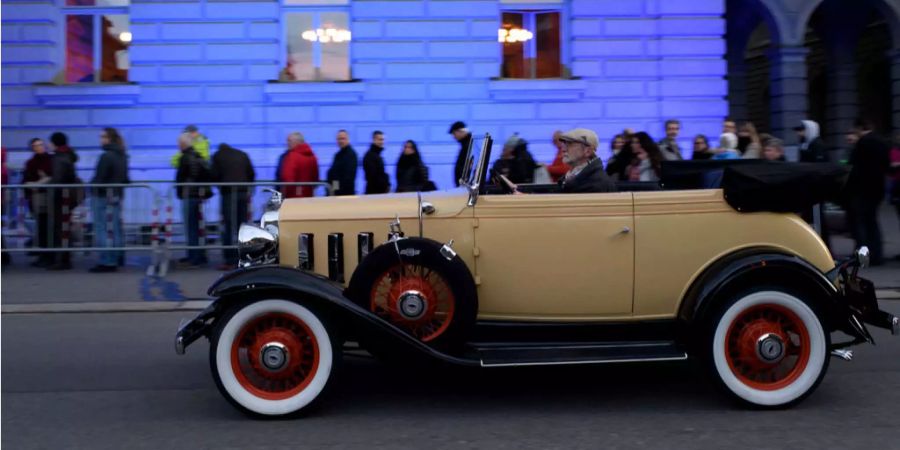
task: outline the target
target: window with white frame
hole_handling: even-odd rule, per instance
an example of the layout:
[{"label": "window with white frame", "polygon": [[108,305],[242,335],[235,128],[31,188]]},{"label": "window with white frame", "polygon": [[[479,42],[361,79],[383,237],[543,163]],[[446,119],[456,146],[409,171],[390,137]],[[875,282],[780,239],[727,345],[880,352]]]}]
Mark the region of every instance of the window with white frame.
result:
[{"label": "window with white frame", "polygon": [[503,0],[501,4],[501,25],[498,31],[498,41],[502,47],[501,78],[525,79],[544,78],[562,78],[568,76],[563,61],[563,1],[549,1],[539,2],[523,0]]},{"label": "window with white frame", "polygon": [[63,29],[65,45],[63,81],[67,83],[100,82],[127,82],[129,65],[128,50],[132,37],[130,30],[128,10],[131,0],[60,0],[64,19]]},{"label": "window with white frame", "polygon": [[282,25],[284,29],[284,60],[278,81],[326,81],[347,80],[351,79],[350,66],[350,43],[351,37],[349,15],[349,0],[282,0]]}]

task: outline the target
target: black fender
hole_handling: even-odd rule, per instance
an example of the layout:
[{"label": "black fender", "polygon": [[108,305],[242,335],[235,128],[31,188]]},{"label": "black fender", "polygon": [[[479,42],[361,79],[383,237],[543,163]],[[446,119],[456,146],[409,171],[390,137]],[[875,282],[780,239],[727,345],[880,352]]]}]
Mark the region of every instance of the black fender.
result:
[{"label": "black fender", "polygon": [[830,329],[843,328],[840,311],[840,293],[824,273],[807,261],[797,256],[766,249],[748,249],[725,256],[711,265],[694,282],[679,307],[678,316],[679,320],[688,330],[695,329],[694,325],[704,320],[715,305],[736,290],[745,288],[755,283],[775,284],[799,290],[813,297],[827,314],[826,320]]},{"label": "black fender", "polygon": [[266,265],[240,269],[224,275],[209,288],[208,294],[216,299],[209,309],[215,311],[205,317],[213,321],[231,306],[247,299],[269,294],[286,296],[290,300],[313,307],[317,310],[327,313],[330,319],[343,329],[350,330],[357,334],[369,334],[399,347],[439,361],[456,365],[479,366],[479,360],[463,358],[441,352],[429,346],[365,309],[361,308],[345,296],[343,286],[321,275],[289,267],[273,265]]}]

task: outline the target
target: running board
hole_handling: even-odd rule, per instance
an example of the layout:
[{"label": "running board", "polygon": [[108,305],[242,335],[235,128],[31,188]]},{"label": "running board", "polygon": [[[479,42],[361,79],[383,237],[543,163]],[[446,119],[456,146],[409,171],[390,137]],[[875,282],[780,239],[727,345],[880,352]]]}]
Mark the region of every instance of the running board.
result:
[{"label": "running board", "polygon": [[493,344],[479,343],[473,345],[482,367],[500,367],[554,365],[592,364],[661,361],[677,361],[687,359],[687,354],[670,341],[654,341],[648,342],[592,343],[548,343],[527,345]]}]

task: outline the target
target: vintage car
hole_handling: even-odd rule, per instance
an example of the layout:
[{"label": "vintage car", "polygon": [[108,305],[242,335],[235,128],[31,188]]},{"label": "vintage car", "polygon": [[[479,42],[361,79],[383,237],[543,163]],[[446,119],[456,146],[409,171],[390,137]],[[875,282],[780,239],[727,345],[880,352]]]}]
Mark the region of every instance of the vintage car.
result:
[{"label": "vintage car", "polygon": [[[492,139],[486,135],[477,153],[469,151],[469,172],[460,189],[440,192],[280,200],[274,195],[258,226],[246,225],[240,229],[241,268],[223,276],[208,289],[215,301],[192,320],[183,322],[174,340],[177,354],[203,335],[210,339],[210,366],[218,389],[237,408],[257,416],[291,415],[308,409],[335,379],[345,342],[357,342],[379,358],[479,367],[616,363],[694,359],[703,363],[725,391],[740,402],[757,407],[786,407],[806,398],[822,380],[832,355],[850,360],[848,346],[873,340],[864,323],[898,332],[898,318],[879,310],[872,283],[856,275],[867,262],[866,248],[837,265],[814,229],[794,213],[738,211],[725,197],[741,198],[745,192],[722,189],[640,190],[640,186],[614,193],[505,195],[485,188]],[[841,342],[831,341],[834,330],[850,336]]]}]

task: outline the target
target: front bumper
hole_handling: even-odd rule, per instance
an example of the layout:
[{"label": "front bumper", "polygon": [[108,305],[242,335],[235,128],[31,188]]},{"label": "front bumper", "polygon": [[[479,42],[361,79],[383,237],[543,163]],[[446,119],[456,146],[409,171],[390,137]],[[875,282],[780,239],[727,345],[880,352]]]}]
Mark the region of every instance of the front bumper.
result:
[{"label": "front bumper", "polygon": [[212,319],[216,316],[218,303],[214,302],[203,310],[193,319],[188,321],[186,320],[182,321],[176,333],[174,342],[176,354],[183,355],[188,346],[201,337],[206,336],[208,337]]}]

